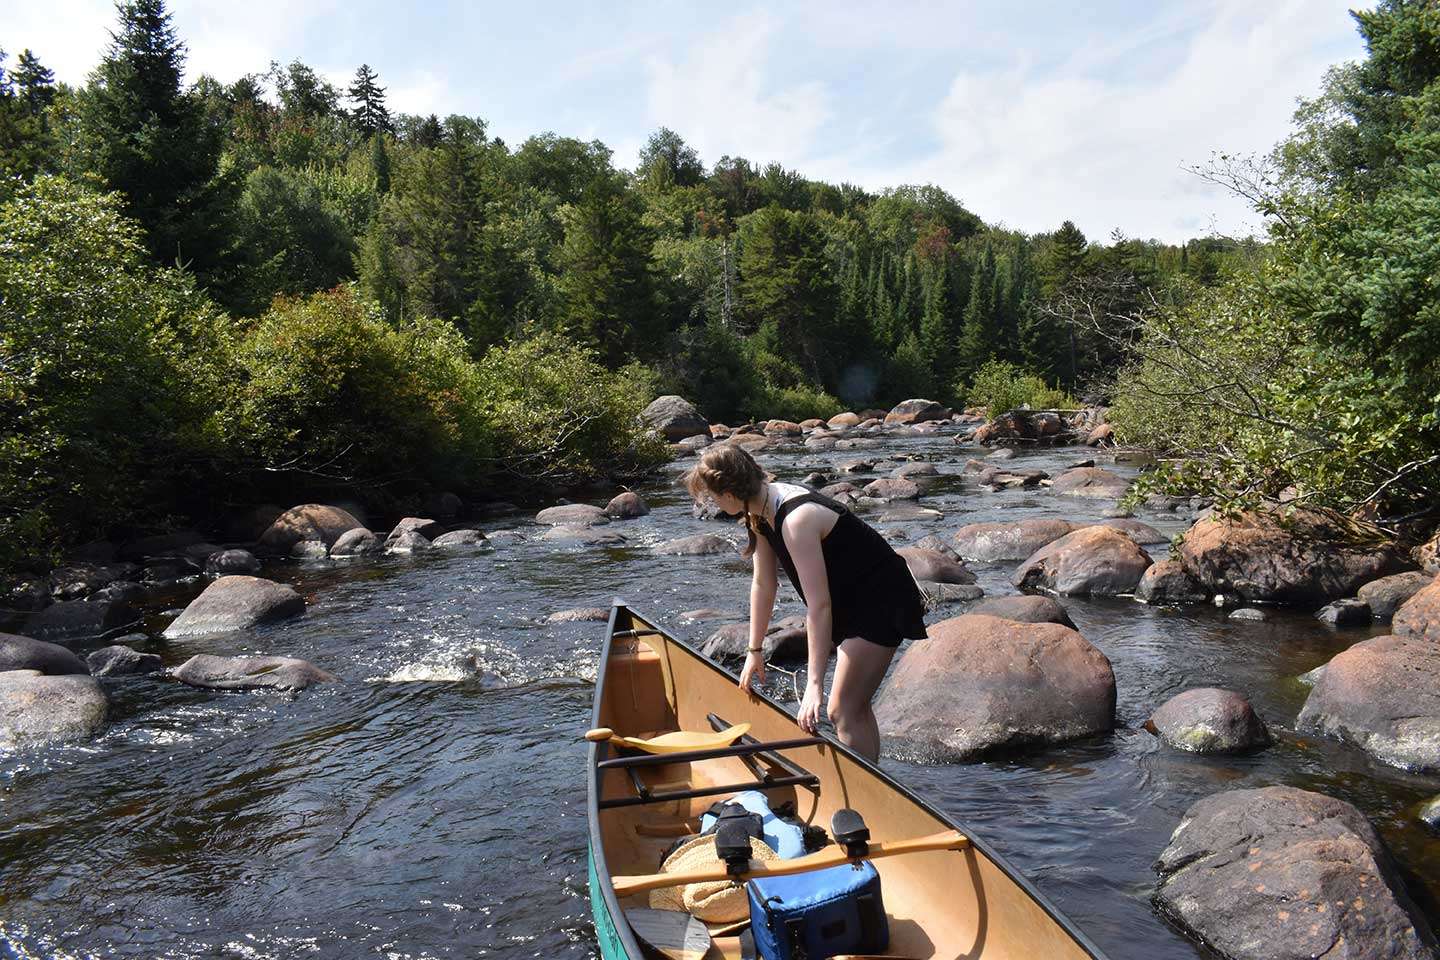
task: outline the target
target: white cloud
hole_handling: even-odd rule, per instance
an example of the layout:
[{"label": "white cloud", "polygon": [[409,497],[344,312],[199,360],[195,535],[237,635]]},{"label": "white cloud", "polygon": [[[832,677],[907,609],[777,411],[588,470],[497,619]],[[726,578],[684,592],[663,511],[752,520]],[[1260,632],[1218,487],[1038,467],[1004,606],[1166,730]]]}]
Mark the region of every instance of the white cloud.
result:
[{"label": "white cloud", "polygon": [[1217,8],[1211,21],[1182,44],[1180,56],[1161,75],[1122,81],[1110,79],[1136,51],[1128,46],[1085,51],[1069,62],[1045,72],[1018,54],[1005,69],[985,72],[958,71],[932,119],[941,146],[931,154],[893,169],[866,171],[866,183],[935,182],[952,191],[983,218],[1028,231],[1052,230],[1063,219],[1072,219],[1093,239],[1103,239],[1116,226],[1132,236],[1178,240],[1212,225],[1224,233],[1255,228],[1257,218],[1238,200],[1198,180],[1186,168],[1206,162],[1215,151],[1263,153],[1285,135],[1297,96],[1316,93],[1329,59],[1323,48],[1352,27],[1342,8],[1293,1],[1274,5],[1227,4]]},{"label": "white cloud", "polygon": [[766,13],[755,13],[734,18],[723,29],[698,37],[677,60],[654,55],[648,62],[649,81],[648,114],[652,128],[663,125],[677,131],[710,163],[725,154],[780,161],[794,167],[809,155],[819,132],[831,113],[824,85],[814,80],[776,89],[771,84],[766,67],[779,24]]}]

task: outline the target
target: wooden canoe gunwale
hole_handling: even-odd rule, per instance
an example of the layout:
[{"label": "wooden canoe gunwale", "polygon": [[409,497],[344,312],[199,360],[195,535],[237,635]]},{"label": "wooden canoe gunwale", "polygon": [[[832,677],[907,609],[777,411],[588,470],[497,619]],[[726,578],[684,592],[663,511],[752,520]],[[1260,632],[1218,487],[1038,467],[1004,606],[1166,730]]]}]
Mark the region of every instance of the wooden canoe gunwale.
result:
[{"label": "wooden canoe gunwale", "polygon": [[[876,765],[836,740],[825,737],[825,748],[837,751],[931,816],[967,837],[971,848],[984,855],[1000,873],[1022,891],[1078,946],[1096,960],[1108,960],[1106,954],[1021,873],[1002,856],[964,824],[929,803],[892,778]],[[611,873],[605,861],[603,835],[599,821],[602,747],[609,753],[607,744],[590,742],[587,754],[587,818],[590,835],[590,848],[600,887],[601,900],[612,918],[623,947],[633,960],[641,960],[645,956],[624,916],[610,879]],[[632,608],[617,597],[612,605],[605,638],[600,652],[592,707],[591,728],[599,727],[606,672],[618,621],[622,613],[628,618],[633,615],[646,623],[650,630],[627,630],[626,637],[657,636],[688,654],[698,663],[731,684],[738,682],[735,675]],[[751,690],[758,709],[767,708],[794,724],[794,715],[761,691]]]}]

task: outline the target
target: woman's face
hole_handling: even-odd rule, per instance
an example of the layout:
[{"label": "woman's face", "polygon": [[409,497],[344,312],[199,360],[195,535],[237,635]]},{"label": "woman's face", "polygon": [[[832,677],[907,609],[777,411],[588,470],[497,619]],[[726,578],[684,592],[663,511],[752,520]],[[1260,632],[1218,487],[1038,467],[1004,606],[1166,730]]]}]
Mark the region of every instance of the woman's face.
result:
[{"label": "woman's face", "polygon": [[711,493],[712,497],[719,510],[729,515],[738,515],[744,513],[745,505],[741,499],[732,493]]}]

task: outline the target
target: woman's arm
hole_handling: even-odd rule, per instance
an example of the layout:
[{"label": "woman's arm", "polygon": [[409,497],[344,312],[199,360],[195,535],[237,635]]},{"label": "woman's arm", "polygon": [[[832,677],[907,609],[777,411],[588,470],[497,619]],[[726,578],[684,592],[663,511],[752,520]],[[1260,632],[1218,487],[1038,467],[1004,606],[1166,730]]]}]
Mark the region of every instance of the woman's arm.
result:
[{"label": "woman's arm", "polygon": [[782,534],[793,561],[806,601],[806,620],[808,643],[808,660],[807,683],[797,719],[801,727],[812,734],[816,732],[823,703],[823,680],[830,653],[833,647],[833,619],[831,597],[821,544],[827,517],[824,508],[808,503],[796,510],[787,521]]},{"label": "woman's arm", "polygon": [[[752,557],[752,582],[750,596],[750,624],[748,650],[758,650],[762,645],[772,616],[778,584],[777,560],[773,550],[764,538],[760,536],[756,542],[756,548]],[[763,683],[765,675],[763,652],[747,652],[739,683],[740,687],[746,688],[752,679]]]}]

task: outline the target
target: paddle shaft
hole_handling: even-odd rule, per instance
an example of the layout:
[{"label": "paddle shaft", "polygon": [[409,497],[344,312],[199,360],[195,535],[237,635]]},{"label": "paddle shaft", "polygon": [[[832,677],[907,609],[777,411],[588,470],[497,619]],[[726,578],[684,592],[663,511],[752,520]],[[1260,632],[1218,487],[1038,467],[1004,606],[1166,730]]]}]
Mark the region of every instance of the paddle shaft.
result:
[{"label": "paddle shaft", "polygon": [[944,850],[963,850],[969,846],[969,839],[957,831],[943,831],[929,836],[870,844],[868,854],[861,858],[850,858],[841,846],[793,859],[753,864],[738,876],[732,877],[721,863],[712,868],[684,873],[667,873],[612,877],[612,884],[618,898],[672,886],[733,879],[737,882],[759,877],[790,875],[866,860],[911,853]]}]

